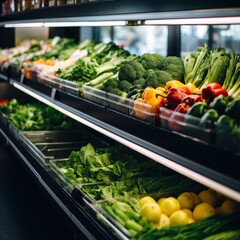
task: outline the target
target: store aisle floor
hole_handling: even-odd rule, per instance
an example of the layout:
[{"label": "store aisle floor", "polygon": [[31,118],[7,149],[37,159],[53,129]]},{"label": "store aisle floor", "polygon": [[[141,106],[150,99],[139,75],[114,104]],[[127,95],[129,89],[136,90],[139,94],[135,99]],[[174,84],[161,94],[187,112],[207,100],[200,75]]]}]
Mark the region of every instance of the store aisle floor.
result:
[{"label": "store aisle floor", "polygon": [[3,146],[3,143],[0,139],[0,240],[49,240],[60,240],[65,239],[69,240],[74,239],[73,233],[70,230],[58,212],[50,204],[43,193],[40,190],[33,180],[27,173],[21,164],[9,150]]}]

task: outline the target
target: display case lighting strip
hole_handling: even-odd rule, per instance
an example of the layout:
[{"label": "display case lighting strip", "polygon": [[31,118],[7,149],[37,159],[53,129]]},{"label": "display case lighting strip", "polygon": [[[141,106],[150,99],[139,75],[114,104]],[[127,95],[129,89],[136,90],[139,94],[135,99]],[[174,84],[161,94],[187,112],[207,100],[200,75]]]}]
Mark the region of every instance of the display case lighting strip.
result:
[{"label": "display case lighting strip", "polygon": [[49,100],[36,93],[31,91],[25,86],[23,86],[16,82],[13,82],[12,85],[16,88],[24,92],[38,100],[50,106],[66,115],[87,126],[124,145],[138,152],[175,171],[195,181],[200,183],[221,193],[236,201],[240,202],[240,192],[238,192],[209,178],[202,175],[175,162],[174,162],[167,158],[153,152],[132,142],[105,129],[96,125],[96,124],[92,123],[85,119],[61,107]]},{"label": "display case lighting strip", "polygon": [[49,22],[43,23],[44,27],[71,27],[91,26],[121,26],[126,25],[127,22],[125,21],[88,21],[84,22]]},{"label": "display case lighting strip", "polygon": [[125,26],[158,25],[216,25],[225,24],[223,25],[230,24],[240,24],[240,16],[235,16],[233,17],[217,17],[195,18],[170,18],[146,20],[124,21],[116,21],[118,20],[110,21],[75,21],[43,22],[36,22],[28,23],[30,22],[22,23],[10,23],[4,25],[5,28],[28,27],[72,27],[95,26],[122,26],[127,25]]},{"label": "display case lighting strip", "polygon": [[128,25],[128,21],[83,21],[81,22],[46,22],[28,23],[23,23],[5,24],[4,26],[5,28],[32,27],[75,27],[94,26],[119,26]]},{"label": "display case lighting strip", "polygon": [[240,17],[218,17],[214,18],[211,17],[207,18],[187,18],[171,19],[167,19],[151,20],[147,20],[143,23],[146,25],[214,25],[225,24],[223,25],[230,24],[240,24]]},{"label": "display case lighting strip", "polygon": [[13,28],[17,27],[19,28],[34,27],[43,27],[44,25],[44,23],[42,22],[38,22],[36,23],[22,23],[6,24],[3,26],[6,28]]}]

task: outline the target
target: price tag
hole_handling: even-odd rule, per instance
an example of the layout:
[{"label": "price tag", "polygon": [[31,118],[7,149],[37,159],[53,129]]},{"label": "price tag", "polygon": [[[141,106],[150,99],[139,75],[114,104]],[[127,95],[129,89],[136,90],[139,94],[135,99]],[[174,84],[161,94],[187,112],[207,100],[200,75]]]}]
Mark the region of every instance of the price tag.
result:
[{"label": "price tag", "polygon": [[24,79],[24,74],[21,74],[20,79],[20,83],[23,83]]},{"label": "price tag", "polygon": [[51,97],[53,99],[55,99],[56,93],[56,88],[52,88]]}]

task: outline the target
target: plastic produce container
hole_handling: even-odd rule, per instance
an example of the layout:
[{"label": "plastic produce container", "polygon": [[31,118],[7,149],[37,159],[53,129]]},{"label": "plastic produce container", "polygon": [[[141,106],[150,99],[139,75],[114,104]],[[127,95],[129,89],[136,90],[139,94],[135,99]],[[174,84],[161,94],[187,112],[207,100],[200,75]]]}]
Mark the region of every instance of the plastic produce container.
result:
[{"label": "plastic produce container", "polygon": [[107,93],[105,91],[99,90],[99,89],[87,86],[83,86],[83,98],[84,98],[90,101],[98,104],[103,106],[107,106]]},{"label": "plastic produce container", "polygon": [[216,130],[216,146],[217,148],[231,152],[237,155],[240,155],[240,137],[239,132],[236,132],[235,134],[235,130],[233,128],[227,127],[219,123],[217,123],[215,124]]},{"label": "plastic produce container", "polygon": [[54,87],[59,89],[63,88],[62,87],[63,80],[62,79],[49,74],[43,72],[37,71],[36,74],[36,81],[43,84]]},{"label": "plastic produce container", "polygon": [[123,113],[127,115],[129,113],[130,99],[119,96],[114,94],[108,93],[107,94],[107,105],[109,109],[117,110],[119,112]]},{"label": "plastic produce container", "polygon": [[10,62],[9,68],[10,76],[16,80],[20,80],[22,74],[21,67],[17,64],[18,63]]},{"label": "plastic produce container", "polygon": [[157,110],[155,107],[148,104],[143,103],[135,101],[130,99],[129,102],[129,115],[134,117],[140,120],[147,122],[151,124],[155,124],[155,121],[157,114],[156,115]]},{"label": "plastic produce container", "polygon": [[205,142],[214,144],[215,142],[215,131],[214,127],[212,128],[203,128],[199,126],[200,122],[200,118],[195,117],[177,112],[168,109],[163,107],[161,107],[159,113],[158,119],[160,120],[161,127],[168,130],[173,131],[177,133],[183,134],[187,136],[201,140]]}]

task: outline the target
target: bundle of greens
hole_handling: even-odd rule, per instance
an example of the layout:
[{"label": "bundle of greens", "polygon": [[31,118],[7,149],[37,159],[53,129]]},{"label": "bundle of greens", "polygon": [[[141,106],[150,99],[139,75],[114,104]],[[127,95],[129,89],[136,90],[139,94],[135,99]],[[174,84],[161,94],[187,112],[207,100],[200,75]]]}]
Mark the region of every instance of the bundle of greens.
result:
[{"label": "bundle of greens", "polygon": [[63,173],[74,182],[80,183],[97,182],[102,181],[109,182],[123,178],[127,179],[136,176],[139,172],[139,168],[136,158],[135,160],[132,156],[122,152],[118,147],[94,148],[92,144],[90,143],[80,148],[80,151],[73,151],[69,157],[69,161],[65,162],[61,162],[57,165]]},{"label": "bundle of greens", "polygon": [[125,50],[119,47],[115,44],[111,42],[107,44],[103,43],[98,43],[91,41],[87,41],[82,44],[81,43],[79,47],[86,49],[88,52],[88,57],[84,58],[80,58],[75,64],[64,69],[59,69],[54,73],[57,77],[65,79],[72,81],[78,82],[80,87],[83,85],[94,87],[101,89],[103,88],[103,83],[108,79],[112,77],[117,76],[119,69],[123,63],[135,57]]},{"label": "bundle of greens", "polygon": [[143,231],[143,229],[148,229],[148,230],[152,229],[153,226],[147,220],[142,217],[141,218],[138,200],[135,198],[122,198],[120,199],[113,199],[100,203],[100,207],[105,210],[105,212],[119,224],[124,227],[131,236],[137,235]]},{"label": "bundle of greens", "polygon": [[222,47],[217,48],[213,50],[210,50],[206,43],[203,47],[198,47],[196,52],[190,53],[184,58],[184,67],[185,71],[184,73],[185,83],[192,83],[199,87],[203,88],[211,83],[215,82],[219,83],[228,91],[229,95],[235,98],[236,97],[240,96],[240,54],[232,51],[228,52]]},{"label": "bundle of greens", "polygon": [[28,131],[39,130],[55,130],[70,129],[74,126],[74,121],[63,114],[50,107],[45,105],[41,103],[30,103],[22,105],[18,103],[17,99],[12,99],[8,104],[0,106],[0,110],[6,115],[13,125],[17,127],[20,130]]},{"label": "bundle of greens", "polygon": [[[239,226],[240,220],[239,214],[233,214],[228,216],[222,217],[213,217],[207,218],[201,221],[194,222],[194,223],[182,226],[173,226],[159,229],[157,228],[147,229],[142,232],[138,239],[143,240],[161,239],[168,240],[181,240],[200,239],[204,239],[208,237],[213,240],[214,239],[227,239],[228,233],[222,233],[225,231],[235,230],[239,230]],[[210,236],[221,233],[223,238],[214,238],[214,236],[210,238]],[[233,237],[229,239],[234,239]]]},{"label": "bundle of greens", "polygon": [[127,196],[138,196],[151,193],[153,195],[157,198],[174,194],[176,195],[187,189],[194,191],[200,191],[202,186],[162,166],[155,162],[151,161],[123,146],[117,145],[105,148],[94,148],[90,143],[81,148],[80,151],[74,151],[70,154],[69,161],[61,161],[56,163],[62,173],[75,184],[84,183],[95,183],[102,182],[105,184],[84,185],[80,188],[91,198],[97,200],[104,199]]},{"label": "bundle of greens", "polygon": [[49,41],[50,48],[44,53],[35,55],[27,60],[34,61],[41,59],[47,60],[50,59],[54,59],[65,60],[76,50],[77,46],[77,44],[75,44],[73,39],[55,37]]}]

